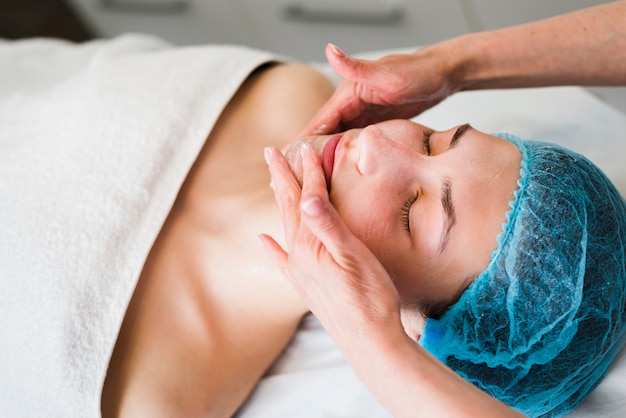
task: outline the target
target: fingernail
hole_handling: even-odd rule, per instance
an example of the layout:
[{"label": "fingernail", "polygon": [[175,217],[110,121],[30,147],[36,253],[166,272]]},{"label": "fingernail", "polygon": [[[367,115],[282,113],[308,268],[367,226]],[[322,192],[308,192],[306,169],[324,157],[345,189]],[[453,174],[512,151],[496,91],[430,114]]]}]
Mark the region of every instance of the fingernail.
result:
[{"label": "fingernail", "polygon": [[275,191],[275,187],[273,181],[270,181],[269,186],[271,190]]},{"label": "fingernail", "polygon": [[339,47],[331,43],[328,43],[329,46],[335,55],[339,57],[345,57],[346,55]]},{"label": "fingernail", "polygon": [[270,147],[266,147],[265,149],[264,147],[264,157],[267,164],[271,163],[270,162],[270,159],[272,154],[272,150]]},{"label": "fingernail", "polygon": [[301,203],[301,208],[303,212],[310,216],[316,216],[322,213],[323,206],[320,197],[313,197]]},{"label": "fingernail", "polygon": [[302,143],[301,147],[303,153],[308,153],[310,154],[314,152],[313,148],[312,147],[309,143]]},{"label": "fingernail", "polygon": [[326,134],[328,129],[328,128],[327,124],[321,124],[320,126],[315,129],[314,133],[315,135],[319,135]]}]

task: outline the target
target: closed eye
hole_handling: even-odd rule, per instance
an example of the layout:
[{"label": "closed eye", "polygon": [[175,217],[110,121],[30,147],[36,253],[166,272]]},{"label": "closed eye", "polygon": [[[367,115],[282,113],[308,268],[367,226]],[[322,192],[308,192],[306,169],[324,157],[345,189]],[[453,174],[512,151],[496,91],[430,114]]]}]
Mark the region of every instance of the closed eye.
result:
[{"label": "closed eye", "polygon": [[[471,124],[465,123],[467,124],[460,125],[455,131],[448,145],[448,150],[449,150],[457,146],[461,138],[468,130],[472,129]],[[436,132],[432,130],[424,130],[422,140],[424,152],[428,155],[432,155],[431,152],[431,136]]]},{"label": "closed eye", "polygon": [[409,197],[404,203],[402,207],[402,215],[401,217],[402,225],[407,234],[411,235],[410,220],[410,211],[411,207],[418,197],[418,193],[416,193]]},{"label": "closed eye", "polygon": [[426,154],[426,155],[430,155],[431,154],[430,141],[431,135],[432,135],[434,131],[430,130],[424,130],[423,133],[423,147]]}]

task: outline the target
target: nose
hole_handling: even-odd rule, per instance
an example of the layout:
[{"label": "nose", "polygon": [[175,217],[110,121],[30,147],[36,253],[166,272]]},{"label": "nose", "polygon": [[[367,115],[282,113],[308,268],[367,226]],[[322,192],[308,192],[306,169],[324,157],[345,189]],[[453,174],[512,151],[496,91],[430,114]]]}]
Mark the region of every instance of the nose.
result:
[{"label": "nose", "polygon": [[364,175],[370,175],[375,173],[379,168],[384,159],[389,157],[391,150],[390,140],[381,129],[375,126],[367,126],[361,133],[357,139],[357,145],[358,155],[357,166],[360,173]]},{"label": "nose", "polygon": [[404,146],[390,137],[388,133],[374,125],[364,128],[357,140],[358,159],[357,164],[360,173],[364,175],[371,175],[386,167],[392,167],[398,164],[407,156],[400,149]]}]

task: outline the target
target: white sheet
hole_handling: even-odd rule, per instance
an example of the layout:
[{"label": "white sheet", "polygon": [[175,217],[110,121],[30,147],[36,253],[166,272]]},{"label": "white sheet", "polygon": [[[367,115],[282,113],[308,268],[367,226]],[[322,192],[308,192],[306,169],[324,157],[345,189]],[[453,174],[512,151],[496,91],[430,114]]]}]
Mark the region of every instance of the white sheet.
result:
[{"label": "white sheet", "polygon": [[[461,123],[470,122],[475,128],[488,132],[510,132],[525,138],[559,143],[584,154],[602,168],[618,187],[622,195],[626,195],[626,115],[599,100],[584,89],[576,87],[560,87],[517,90],[470,92],[458,94],[420,116],[416,120],[437,129],[449,128]],[[305,319],[300,330],[283,356],[268,373],[239,414],[239,418],[284,417],[326,418],[343,417],[376,418],[389,416],[373,398],[355,376],[340,353],[314,317],[310,316]],[[626,349],[622,349],[603,382],[571,416],[576,418],[591,417],[626,417]],[[337,81],[328,66],[317,62],[320,69]],[[373,58],[387,51],[379,51],[362,55],[367,58]],[[391,50],[399,53],[405,50]]]}]

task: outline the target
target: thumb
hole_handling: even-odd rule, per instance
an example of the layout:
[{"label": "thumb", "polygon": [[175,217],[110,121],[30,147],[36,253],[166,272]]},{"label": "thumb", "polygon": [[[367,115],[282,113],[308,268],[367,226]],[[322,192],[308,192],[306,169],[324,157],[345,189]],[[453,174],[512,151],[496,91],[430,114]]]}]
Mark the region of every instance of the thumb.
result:
[{"label": "thumb", "polygon": [[330,43],[326,47],[325,52],[328,62],[336,73],[342,78],[349,81],[366,83],[378,74],[377,68],[379,67],[375,61],[354,58],[348,55],[337,46]]}]

